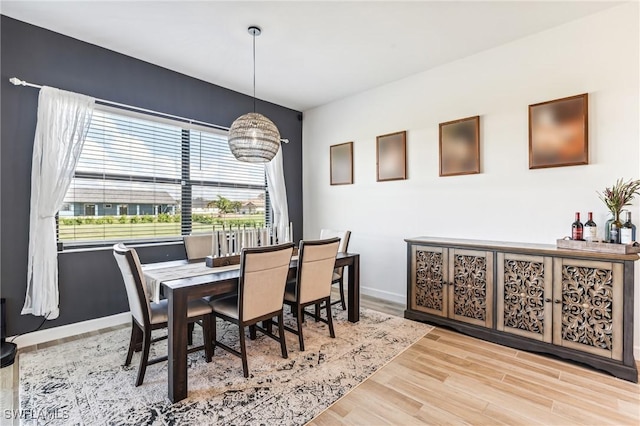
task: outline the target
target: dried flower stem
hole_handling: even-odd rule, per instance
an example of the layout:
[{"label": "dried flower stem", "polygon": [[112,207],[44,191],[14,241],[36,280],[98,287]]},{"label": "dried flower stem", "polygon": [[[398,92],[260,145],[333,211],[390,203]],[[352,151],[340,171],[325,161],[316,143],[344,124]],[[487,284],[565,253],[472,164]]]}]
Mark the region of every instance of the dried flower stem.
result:
[{"label": "dried flower stem", "polygon": [[616,181],[614,186],[610,188],[606,188],[602,193],[598,192],[599,197],[615,217],[619,215],[624,206],[630,205],[635,195],[640,195],[640,180],[630,180],[626,182],[621,178]]}]

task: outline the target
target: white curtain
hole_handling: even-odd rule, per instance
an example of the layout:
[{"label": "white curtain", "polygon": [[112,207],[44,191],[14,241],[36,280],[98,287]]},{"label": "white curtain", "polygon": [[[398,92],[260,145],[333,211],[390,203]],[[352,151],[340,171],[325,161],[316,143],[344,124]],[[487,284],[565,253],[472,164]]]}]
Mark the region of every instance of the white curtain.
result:
[{"label": "white curtain", "polygon": [[62,204],[64,197],[71,182],[86,136],[94,108],[95,100],[89,97],[44,86],[39,94],[36,132],[34,142],[32,164],[30,218],[26,300],[21,314],[45,316],[50,320],[59,317],[58,269],[55,224],[55,216]]},{"label": "white curtain", "polygon": [[289,225],[289,219],[286,189],[283,168],[283,161],[282,146],[274,157],[270,162],[265,164],[265,168],[267,180],[267,187],[273,212],[272,226],[276,227],[279,241],[284,241],[283,239],[287,232]]}]

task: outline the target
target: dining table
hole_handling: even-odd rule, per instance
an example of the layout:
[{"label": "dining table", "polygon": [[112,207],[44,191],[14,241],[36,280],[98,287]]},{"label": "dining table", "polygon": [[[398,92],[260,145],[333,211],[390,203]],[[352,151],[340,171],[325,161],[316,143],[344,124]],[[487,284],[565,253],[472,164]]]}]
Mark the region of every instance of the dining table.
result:
[{"label": "dining table", "polygon": [[[174,403],[186,398],[188,393],[187,375],[187,301],[209,296],[215,296],[237,292],[240,272],[240,265],[230,265],[219,267],[207,267],[204,262],[189,262],[185,260],[176,260],[142,265],[142,271],[145,276],[147,291],[152,301],[156,301],[163,295],[168,301],[168,398]],[[335,267],[347,267],[347,320],[354,323],[359,321],[360,290],[359,279],[359,253],[337,253]],[[298,258],[291,258],[289,276],[295,276],[298,265]]]}]

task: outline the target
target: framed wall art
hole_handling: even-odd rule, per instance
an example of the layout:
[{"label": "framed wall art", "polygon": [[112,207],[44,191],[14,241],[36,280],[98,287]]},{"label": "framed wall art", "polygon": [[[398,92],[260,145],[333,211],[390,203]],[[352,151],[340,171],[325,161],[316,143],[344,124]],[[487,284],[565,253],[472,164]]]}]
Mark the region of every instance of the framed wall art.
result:
[{"label": "framed wall art", "polygon": [[588,164],[588,94],[579,95],[536,104],[529,106],[529,165],[530,169]]},{"label": "framed wall art", "polygon": [[399,132],[378,136],[376,142],[377,178],[378,182],[384,181],[403,180],[407,178],[406,165],[406,131]]},{"label": "framed wall art", "polygon": [[353,142],[344,143],[330,146],[330,185],[342,185],[353,184]]},{"label": "framed wall art", "polygon": [[449,176],[473,174],[480,173],[480,128],[479,126],[480,120],[479,116],[475,116],[439,124],[439,176]]}]

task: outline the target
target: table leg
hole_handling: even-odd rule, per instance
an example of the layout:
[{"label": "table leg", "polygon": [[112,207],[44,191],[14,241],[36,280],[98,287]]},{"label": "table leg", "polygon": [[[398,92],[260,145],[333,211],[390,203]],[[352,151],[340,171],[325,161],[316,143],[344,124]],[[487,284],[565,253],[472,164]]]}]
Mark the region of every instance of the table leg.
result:
[{"label": "table leg", "polygon": [[360,287],[359,280],[360,276],[359,265],[359,254],[352,257],[352,262],[348,267],[348,293],[347,298],[348,320],[355,323],[359,321],[360,293],[359,295]]},{"label": "table leg", "polygon": [[187,293],[181,290],[169,290],[167,295],[168,303],[168,396],[171,401],[175,403],[187,397]]}]

